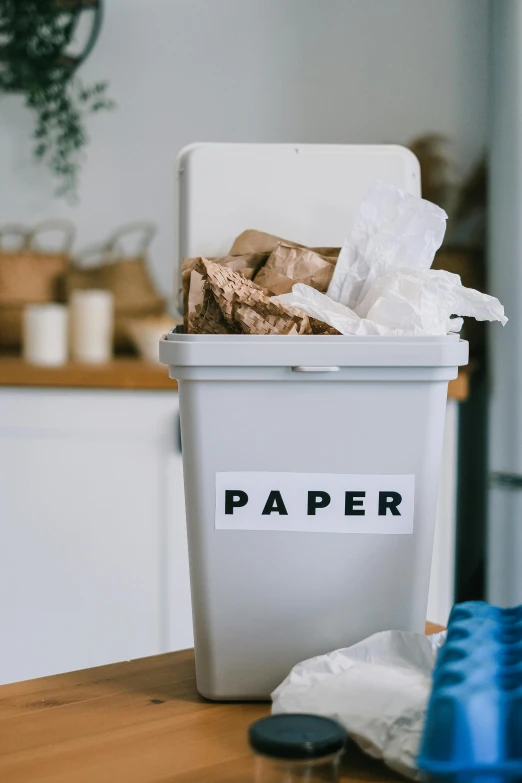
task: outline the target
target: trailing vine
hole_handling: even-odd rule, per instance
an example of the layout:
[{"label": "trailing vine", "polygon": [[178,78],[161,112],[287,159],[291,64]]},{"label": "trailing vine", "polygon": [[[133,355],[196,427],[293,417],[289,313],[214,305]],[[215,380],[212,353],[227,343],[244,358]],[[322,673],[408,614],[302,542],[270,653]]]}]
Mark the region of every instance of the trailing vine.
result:
[{"label": "trailing vine", "polygon": [[[107,95],[107,81],[85,86],[76,75],[76,67],[82,59],[69,56],[65,53],[73,40],[81,10],[90,4],[77,0],[0,0],[0,90],[24,94],[26,106],[37,114],[33,133],[35,157],[46,163],[57,181],[57,194],[74,200],[77,193],[78,179],[83,155],[88,139],[85,129],[85,117],[89,114],[112,108],[114,104]],[[91,1],[93,8],[97,3]]]}]

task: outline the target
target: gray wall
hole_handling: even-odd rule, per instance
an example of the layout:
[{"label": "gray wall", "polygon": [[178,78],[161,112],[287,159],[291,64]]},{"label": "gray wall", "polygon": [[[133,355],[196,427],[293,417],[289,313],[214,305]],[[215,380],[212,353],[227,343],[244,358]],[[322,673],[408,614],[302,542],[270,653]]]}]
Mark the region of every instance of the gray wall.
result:
[{"label": "gray wall", "polygon": [[105,22],[99,42],[80,74],[86,80],[109,78],[118,110],[89,119],[90,143],[82,175],[79,204],[72,207],[56,199],[45,168],[33,164],[29,137],[33,121],[17,96],[0,98],[0,223],[14,220],[35,221],[52,216],[70,217],[78,227],[78,243],[82,245],[101,238],[118,224],[138,217],[156,220],[161,230],[153,246],[153,264],[164,291],[172,291],[174,232],[174,163],[177,150],[191,141],[322,142],[406,142],[417,134],[435,130],[451,136],[457,161],[465,169],[481,153],[486,141],[487,98],[488,0],[231,0],[107,0]]}]

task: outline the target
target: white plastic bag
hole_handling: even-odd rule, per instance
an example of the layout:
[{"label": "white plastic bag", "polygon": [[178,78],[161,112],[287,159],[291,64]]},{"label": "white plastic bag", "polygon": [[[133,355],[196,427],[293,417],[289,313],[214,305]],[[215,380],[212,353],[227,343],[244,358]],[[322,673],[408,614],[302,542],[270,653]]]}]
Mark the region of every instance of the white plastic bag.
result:
[{"label": "white plastic bag", "polygon": [[428,636],[398,631],[385,631],[374,635],[351,647],[313,658],[296,665],[285,680],[273,693],[273,713],[302,712],[326,716],[339,721],[362,749],[374,757],[381,759],[393,769],[411,778],[419,779],[415,762],[419,747],[427,703],[431,688],[431,675],[438,649],[445,640],[446,632]]}]

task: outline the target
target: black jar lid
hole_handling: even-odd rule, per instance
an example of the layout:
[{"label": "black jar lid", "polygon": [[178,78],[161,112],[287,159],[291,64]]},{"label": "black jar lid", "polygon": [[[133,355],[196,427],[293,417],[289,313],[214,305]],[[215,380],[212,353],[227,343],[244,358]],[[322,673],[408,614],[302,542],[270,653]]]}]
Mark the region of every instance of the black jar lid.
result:
[{"label": "black jar lid", "polygon": [[335,721],[321,716],[302,714],[283,714],[270,716],[257,721],[249,727],[249,739],[251,747],[258,753],[276,758],[289,759],[314,759],[333,754],[338,752],[344,748],[347,737],[345,729]]}]

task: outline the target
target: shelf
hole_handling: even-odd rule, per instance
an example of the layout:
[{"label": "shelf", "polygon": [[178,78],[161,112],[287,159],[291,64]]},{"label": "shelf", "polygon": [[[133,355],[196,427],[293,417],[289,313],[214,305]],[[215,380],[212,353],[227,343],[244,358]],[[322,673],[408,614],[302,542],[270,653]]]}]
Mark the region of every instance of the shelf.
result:
[{"label": "shelf", "polygon": [[45,367],[30,365],[19,358],[0,357],[0,386],[112,389],[176,391],[177,383],[169,378],[167,369],[164,365],[156,364],[131,357],[117,358],[106,364],[95,365],[72,363],[57,367]]}]

